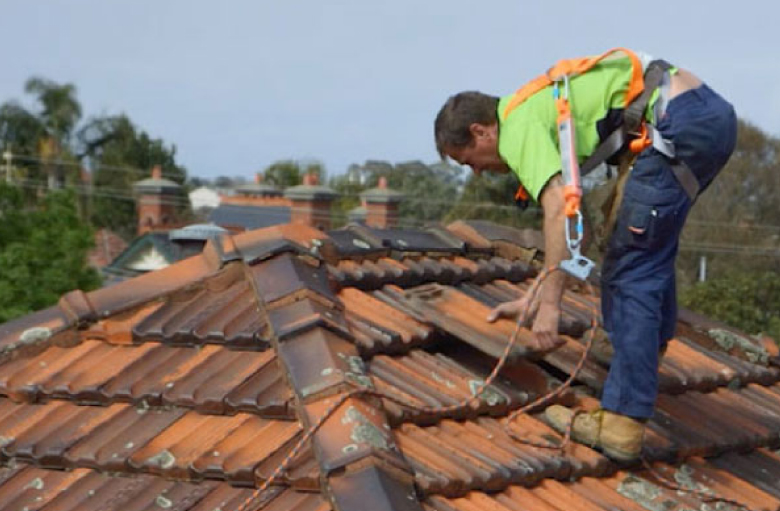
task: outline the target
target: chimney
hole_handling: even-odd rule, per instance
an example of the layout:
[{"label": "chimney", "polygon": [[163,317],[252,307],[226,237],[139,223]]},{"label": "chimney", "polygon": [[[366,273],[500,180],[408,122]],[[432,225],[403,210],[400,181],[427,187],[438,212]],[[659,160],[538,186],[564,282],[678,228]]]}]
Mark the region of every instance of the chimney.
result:
[{"label": "chimney", "polygon": [[254,183],[258,185],[263,183],[264,176],[263,176],[262,172],[257,172],[255,175]]},{"label": "chimney", "polygon": [[137,202],[138,224],[137,233],[141,235],[154,230],[160,230],[170,227],[176,221],[176,202],[179,198],[182,186],[162,177],[162,170],[160,166],[154,166],[151,172],[151,177],[135,183],[134,187],[137,195]]},{"label": "chimney", "polygon": [[366,225],[378,228],[392,228],[398,226],[398,211],[400,203],[403,199],[404,195],[397,191],[388,188],[386,177],[382,176],[379,180],[378,186],[374,188],[361,193],[360,197],[366,209]]},{"label": "chimney", "polygon": [[324,231],[331,229],[331,214],[330,210],[332,202],[338,195],[335,191],[325,186],[319,185],[318,175],[308,172],[303,179],[303,184],[288,188],[283,195],[291,202],[291,222],[305,224]]}]

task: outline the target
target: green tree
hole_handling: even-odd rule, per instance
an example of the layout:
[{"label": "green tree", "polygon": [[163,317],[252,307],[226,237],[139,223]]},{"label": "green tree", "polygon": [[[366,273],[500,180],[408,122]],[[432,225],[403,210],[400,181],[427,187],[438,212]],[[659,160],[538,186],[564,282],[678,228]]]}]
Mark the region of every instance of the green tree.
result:
[{"label": "green tree", "polygon": [[351,164],[345,175],[332,179],[331,186],[342,195],[335,205],[336,214],[342,215],[360,204],[359,196],[361,192],[377,186],[380,177],[386,177],[389,188],[402,192],[405,196],[399,207],[400,222],[402,226],[412,227],[441,221],[457,199],[461,182],[462,170],[458,167],[440,163],[428,165],[416,160],[394,164],[378,160],[368,160],[362,165]]},{"label": "green tree", "polygon": [[736,149],[730,160],[705,192],[699,198],[690,213],[681,241],[681,252],[678,265],[683,284],[692,282],[696,275],[700,256],[707,256],[709,274],[716,277],[725,275],[734,265],[735,258],[739,259],[740,266],[751,271],[780,271],[780,258],[758,254],[780,251],[780,203],[777,199],[777,192],[780,188],[780,139],[769,135],[750,123],[740,120],[738,126]]},{"label": "green tree", "polygon": [[780,275],[774,271],[758,272],[732,271],[719,278],[696,284],[682,293],[681,302],[684,306],[738,328],[751,334],[765,334],[780,342]]},{"label": "green tree", "polygon": [[292,160],[281,160],[273,163],[266,168],[263,172],[264,181],[281,189],[296,186],[302,183],[303,176],[310,173],[317,175],[321,183],[325,183],[325,171],[323,165],[318,162],[303,162]]},{"label": "green tree", "polygon": [[75,195],[72,191],[59,191],[49,193],[37,209],[25,208],[20,189],[0,184],[0,278],[0,323],[55,304],[61,295],[73,289],[91,290],[100,286],[100,278],[96,271],[86,265],[86,257],[94,242],[92,229],[78,218]]},{"label": "green tree", "polygon": [[[175,162],[176,147],[166,145],[162,139],[151,137],[144,131],[138,129],[125,114],[117,116],[93,118],[79,130],[78,139],[83,154],[91,159],[94,170],[92,181],[94,193],[91,211],[91,222],[97,227],[108,227],[127,239],[133,238],[136,227],[136,207],[133,196],[133,184],[150,176],[148,169],[160,164],[164,178],[183,184],[186,179],[186,169]],[[177,199],[180,204],[179,214],[184,215],[188,214],[188,205],[184,197]]]},{"label": "green tree", "polygon": [[[25,190],[25,204],[34,204],[44,188],[61,185],[81,187],[81,166],[89,162],[94,171],[92,177],[91,204],[85,197],[81,206],[95,226],[111,228],[128,239],[134,235],[136,226],[133,184],[149,176],[150,169],[155,165],[161,165],[165,177],[181,184],[186,180],[186,170],[176,162],[176,147],[150,135],[136,127],[126,115],[93,117],[81,125],[82,108],[78,100],[76,86],[68,83],[61,84],[44,78],[32,77],[25,84],[25,92],[33,97],[37,108],[29,110],[16,101],[8,101],[0,106],[0,142],[3,150],[9,150],[13,155],[15,181]],[[181,197],[181,214],[185,216],[188,212],[188,202]]]},{"label": "green tree", "polygon": [[518,184],[517,180],[513,174],[495,174],[485,173],[479,176],[471,174],[468,179],[461,194],[446,217],[447,222],[463,219],[479,219],[520,228],[529,227],[540,228],[541,215],[538,207],[531,205],[524,211],[518,208],[515,202],[514,197]]},{"label": "green tree", "polygon": [[71,84],[61,84],[35,76],[25,83],[25,92],[33,96],[38,107],[36,112],[28,110],[15,101],[9,101],[0,106],[0,139],[4,148],[22,156],[15,163],[24,181],[23,185],[28,189],[28,199],[36,195],[35,190],[69,181],[74,182],[78,180],[80,174],[77,160],[71,149],[72,134],[81,117],[81,106],[76,97],[76,88]]},{"label": "green tree", "polygon": [[45,128],[48,135],[56,140],[60,147],[69,147],[71,135],[81,117],[82,111],[81,106],[76,97],[76,87],[72,84],[60,84],[50,80],[39,77],[31,77],[25,84],[25,91],[35,96],[41,108],[38,117]]}]

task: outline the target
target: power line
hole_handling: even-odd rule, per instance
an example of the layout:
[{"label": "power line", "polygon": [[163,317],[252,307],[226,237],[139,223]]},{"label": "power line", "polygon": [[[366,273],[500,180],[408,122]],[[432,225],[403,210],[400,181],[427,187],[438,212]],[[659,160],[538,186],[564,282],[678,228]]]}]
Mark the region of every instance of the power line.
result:
[{"label": "power line", "polygon": [[[703,241],[681,242],[680,250],[686,252],[722,254],[733,254],[751,256],[780,257],[780,248],[764,247],[752,245],[716,244]],[[243,211],[242,214],[258,216],[275,219],[282,221],[289,221],[291,212],[309,212],[309,208],[294,208],[290,207],[283,211],[276,211],[263,208],[255,208],[259,211]],[[104,193],[90,191],[88,194],[94,197],[104,198],[129,202],[136,202],[137,198],[127,195]],[[399,218],[399,224],[408,227],[424,227],[436,221],[427,221],[408,216]],[[39,190],[44,182],[40,181],[26,180],[17,183],[20,187]],[[348,213],[334,214],[323,214],[321,218],[342,218],[348,216]],[[168,205],[179,205],[188,204],[184,201],[162,201],[161,204]],[[77,191],[84,192],[84,187]]]},{"label": "power line", "polygon": [[[697,252],[760,255],[773,257],[778,256],[778,250],[768,247],[727,244],[714,244],[705,242],[689,241],[682,241],[681,250],[687,252]],[[71,185],[79,194],[98,198],[131,202],[137,202],[138,197],[118,188],[80,184]],[[267,207],[237,204],[232,204],[228,202],[223,205],[244,207],[242,214],[265,218],[288,219],[291,213],[309,211],[309,208],[298,208],[290,206],[278,206],[285,208],[285,211],[275,211]],[[737,228],[741,231],[752,228],[752,224],[738,226],[732,223],[690,220],[688,224],[730,228]],[[159,204],[179,207],[190,205],[190,201],[183,197],[169,197],[158,200]],[[46,189],[47,181],[26,179],[16,182],[19,186],[30,189]],[[515,206],[505,206],[488,203],[461,203],[475,208],[490,209],[509,209],[514,210]],[[405,225],[412,225],[423,226],[436,220],[427,221],[410,216],[405,216],[398,219]],[[427,202],[453,204],[449,201],[430,201],[419,197],[408,202]],[[332,212],[330,217],[348,217],[348,212]],[[775,229],[780,230],[780,226],[759,225],[754,226],[760,229]],[[359,194],[349,194],[348,197],[359,197]]]}]

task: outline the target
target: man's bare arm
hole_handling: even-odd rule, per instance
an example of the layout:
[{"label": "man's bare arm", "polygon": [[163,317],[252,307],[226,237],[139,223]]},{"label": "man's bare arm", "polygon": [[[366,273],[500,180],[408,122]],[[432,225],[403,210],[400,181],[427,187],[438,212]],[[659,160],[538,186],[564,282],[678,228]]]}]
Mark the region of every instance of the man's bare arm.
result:
[{"label": "man's bare arm", "polygon": [[[558,174],[551,179],[543,190],[540,199],[544,214],[543,226],[545,250],[545,267],[557,266],[561,261],[570,258],[565,236],[565,219],[564,208],[565,204],[564,189],[562,177]],[[559,307],[566,280],[566,274],[559,271],[549,276],[546,280],[541,291],[541,303],[554,304]]]},{"label": "man's bare arm", "polygon": [[[545,264],[549,267],[557,265],[569,255],[565,240],[565,227],[563,183],[559,174],[550,180],[541,194],[540,201],[544,211]],[[535,344],[532,348],[541,351],[548,351],[559,347],[562,342],[558,334],[560,315],[560,303],[567,276],[561,272],[555,272],[549,275],[542,286],[538,309],[533,325]],[[527,294],[520,299],[501,304],[492,310],[486,319],[491,322],[501,317],[515,317],[534,305],[530,301],[530,296]]]}]

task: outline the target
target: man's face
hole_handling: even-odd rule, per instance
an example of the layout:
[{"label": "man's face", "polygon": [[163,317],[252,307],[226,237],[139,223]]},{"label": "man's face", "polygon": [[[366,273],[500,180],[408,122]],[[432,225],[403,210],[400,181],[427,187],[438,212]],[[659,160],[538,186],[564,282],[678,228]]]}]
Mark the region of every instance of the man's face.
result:
[{"label": "man's face", "polygon": [[498,151],[498,133],[497,124],[485,125],[475,123],[470,126],[472,141],[464,147],[452,147],[447,149],[446,154],[461,165],[469,165],[478,176],[484,171],[498,173],[507,173],[510,169],[500,157]]}]

